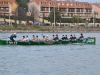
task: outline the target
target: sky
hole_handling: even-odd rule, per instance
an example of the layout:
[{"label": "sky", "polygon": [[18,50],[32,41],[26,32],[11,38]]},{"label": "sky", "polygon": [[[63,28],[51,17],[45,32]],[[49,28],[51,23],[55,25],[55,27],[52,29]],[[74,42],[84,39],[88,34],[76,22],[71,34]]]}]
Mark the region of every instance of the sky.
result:
[{"label": "sky", "polygon": [[[80,2],[91,2],[91,3],[96,3],[97,2],[97,3],[100,3],[100,0],[75,0],[75,1],[80,1]],[[61,1],[64,1],[64,0]],[[65,0],[65,1],[67,1]],[[59,1],[59,0],[58,0]]]},{"label": "sky", "polygon": [[78,1],[85,2],[89,2],[96,3],[96,2],[100,3],[100,0],[75,0]]}]

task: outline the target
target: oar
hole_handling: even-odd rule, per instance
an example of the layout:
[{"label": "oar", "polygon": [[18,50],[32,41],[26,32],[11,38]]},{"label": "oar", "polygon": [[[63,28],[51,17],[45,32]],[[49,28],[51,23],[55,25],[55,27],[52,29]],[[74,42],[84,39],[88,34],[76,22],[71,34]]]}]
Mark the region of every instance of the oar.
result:
[{"label": "oar", "polygon": [[8,39],[10,37],[3,37],[1,38],[0,39]]}]

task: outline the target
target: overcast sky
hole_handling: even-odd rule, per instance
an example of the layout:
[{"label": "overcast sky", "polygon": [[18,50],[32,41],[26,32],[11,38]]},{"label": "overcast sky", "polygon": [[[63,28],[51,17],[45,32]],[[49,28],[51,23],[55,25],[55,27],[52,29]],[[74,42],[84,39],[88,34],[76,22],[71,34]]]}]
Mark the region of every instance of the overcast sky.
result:
[{"label": "overcast sky", "polygon": [[[100,3],[100,0],[74,0],[76,1],[85,2],[89,2],[96,3],[96,2]],[[62,1],[64,1],[64,0],[60,0]],[[59,0],[57,0],[59,1],[61,1]],[[66,1],[68,0],[65,0]]]},{"label": "overcast sky", "polygon": [[100,3],[100,0],[75,0],[77,1],[86,2],[90,2],[95,3],[96,2]]}]

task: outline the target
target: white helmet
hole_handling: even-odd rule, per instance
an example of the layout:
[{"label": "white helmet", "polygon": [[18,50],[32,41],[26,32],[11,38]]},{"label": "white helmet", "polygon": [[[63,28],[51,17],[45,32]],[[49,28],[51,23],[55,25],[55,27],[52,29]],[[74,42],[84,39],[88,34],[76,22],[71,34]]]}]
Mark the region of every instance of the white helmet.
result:
[{"label": "white helmet", "polygon": [[14,33],[15,35],[17,34],[15,33]]}]

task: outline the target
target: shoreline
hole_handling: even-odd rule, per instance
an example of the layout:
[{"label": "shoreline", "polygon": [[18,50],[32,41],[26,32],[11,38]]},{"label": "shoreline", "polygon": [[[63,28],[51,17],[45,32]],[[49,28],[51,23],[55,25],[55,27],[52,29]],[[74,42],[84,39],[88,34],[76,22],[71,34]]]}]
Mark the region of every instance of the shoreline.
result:
[{"label": "shoreline", "polygon": [[12,31],[0,31],[0,33],[15,33],[13,32],[20,33],[82,33],[80,32],[85,33],[100,33],[100,31],[40,31],[28,30],[14,30]]}]

